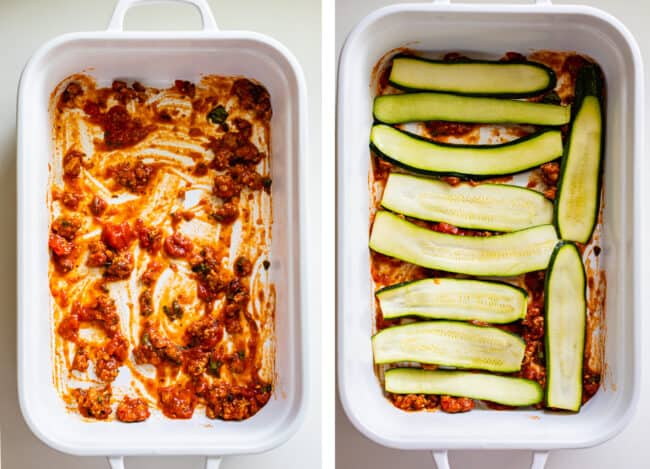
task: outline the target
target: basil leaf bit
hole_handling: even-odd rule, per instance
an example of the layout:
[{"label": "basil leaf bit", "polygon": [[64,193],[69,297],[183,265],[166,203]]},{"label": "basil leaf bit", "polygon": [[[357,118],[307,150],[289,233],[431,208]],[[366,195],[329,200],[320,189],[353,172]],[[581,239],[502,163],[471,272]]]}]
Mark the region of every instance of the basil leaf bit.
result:
[{"label": "basil leaf bit", "polygon": [[209,361],[209,373],[219,378],[220,376],[220,369],[222,365],[222,362],[211,357]]},{"label": "basil leaf bit", "polygon": [[561,104],[561,99],[556,91],[553,90],[544,95],[541,101],[543,103],[559,105]]},{"label": "basil leaf bit", "polygon": [[223,105],[219,105],[214,108],[208,113],[207,118],[209,121],[215,124],[223,124],[226,120],[228,116],[228,113]]}]

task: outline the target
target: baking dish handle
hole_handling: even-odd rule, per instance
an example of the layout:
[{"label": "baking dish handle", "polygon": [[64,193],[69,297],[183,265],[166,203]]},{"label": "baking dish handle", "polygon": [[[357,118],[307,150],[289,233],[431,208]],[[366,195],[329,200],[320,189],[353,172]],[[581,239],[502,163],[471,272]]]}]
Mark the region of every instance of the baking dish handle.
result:
[{"label": "baking dish handle", "polygon": [[[438,469],[450,469],[448,454],[448,450],[432,450],[433,457]],[[548,456],[548,451],[533,451],[531,465],[531,469],[544,469]]]},{"label": "baking dish handle", "polygon": [[[118,0],[110,21],[108,28],[109,31],[123,31],[123,27],[124,19],[128,10],[132,7],[137,5],[157,3],[161,3],[161,0]],[[163,0],[170,3],[182,3],[192,5],[199,11],[202,23],[202,29],[205,31],[214,31],[218,30],[213,14],[206,0]]]},{"label": "baking dish handle", "polygon": [[[431,453],[433,454],[433,458],[435,462],[438,469],[450,469],[448,455],[448,450],[435,450]],[[436,3],[443,3],[440,1],[436,0]]]},{"label": "baking dish handle", "polygon": [[124,458],[121,456],[110,456],[106,459],[108,459],[109,465],[111,469],[124,469]]},{"label": "baking dish handle", "polygon": [[[107,458],[111,469],[125,469],[124,462],[124,458],[121,456],[111,456]],[[221,457],[217,456],[207,456],[206,458],[205,469],[219,469],[221,462]]]},{"label": "baking dish handle", "polygon": [[206,458],[205,469],[219,469],[221,464],[222,458],[218,456],[207,456]]}]

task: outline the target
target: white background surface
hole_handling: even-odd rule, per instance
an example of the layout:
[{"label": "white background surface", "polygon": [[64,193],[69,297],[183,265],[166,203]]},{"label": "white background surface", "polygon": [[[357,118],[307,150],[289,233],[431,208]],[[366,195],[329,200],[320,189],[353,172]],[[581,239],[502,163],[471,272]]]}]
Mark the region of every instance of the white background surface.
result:
[{"label": "white background surface", "polygon": [[[650,468],[646,450],[650,442],[647,422],[650,417],[650,401],[646,398],[650,393],[650,384],[647,378],[650,373],[650,360],[644,359],[642,364],[643,370],[640,404],[636,415],[628,427],[618,436],[606,444],[590,449],[552,452],[547,463],[547,469],[591,469],[619,467],[629,469]],[[350,424],[337,398],[336,411],[336,469],[372,468],[377,469],[434,469],[435,465],[429,452],[401,451],[382,447],[366,439]],[[650,66],[650,31],[647,27],[647,22],[650,17],[650,3],[640,1],[604,0],[578,1],[554,1],[554,3],[584,3],[600,8],[619,18],[631,31],[639,43],[645,64]],[[456,451],[450,453],[450,464],[453,469],[522,469],[530,467],[530,451]],[[377,8],[395,3],[398,0],[336,0],[336,49],[338,54],[348,33],[366,15]],[[647,339],[642,346],[643,356],[647,358],[650,348]],[[644,330],[648,331],[648,321],[644,319]],[[646,72],[646,89],[650,80]],[[528,3],[503,1],[498,3]],[[642,341],[649,336],[644,332]]]},{"label": "white background surface", "polygon": [[[92,469],[109,467],[104,458],[83,458],[64,455],[48,448],[34,437],[24,423],[18,406],[16,384],[16,279],[15,231],[16,209],[16,138],[15,109],[17,85],[22,68],[33,52],[47,40],[62,33],[86,30],[106,29],[115,1],[108,0],[0,0],[0,41],[2,45],[0,73],[0,420],[2,443],[2,466],[6,469],[46,468],[51,469]],[[320,133],[320,0],[263,0],[209,0],[218,26],[223,30],[229,29],[252,30],[270,35],[284,44],[296,55],[304,70],[309,94],[310,134],[309,154],[303,156],[308,162],[310,177],[309,239],[312,246],[320,245],[319,209],[321,148]],[[320,466],[321,451],[320,408],[320,292],[319,261],[316,257],[309,275],[308,310],[311,329],[310,350],[311,389],[306,418],[301,429],[288,443],[277,449],[263,455],[227,457],[222,464],[223,469],[282,468],[315,468]],[[137,7],[128,15],[125,25],[127,29],[197,29],[200,25],[198,14],[192,7],[165,4]],[[203,467],[203,458],[196,457],[156,458],[126,458],[126,469],[169,468],[197,469]]]}]

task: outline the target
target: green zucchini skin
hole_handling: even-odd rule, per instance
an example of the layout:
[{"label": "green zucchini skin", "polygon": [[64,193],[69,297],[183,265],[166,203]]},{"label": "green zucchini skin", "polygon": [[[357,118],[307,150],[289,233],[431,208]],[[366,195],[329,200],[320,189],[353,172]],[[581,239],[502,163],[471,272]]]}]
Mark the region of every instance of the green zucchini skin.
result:
[{"label": "green zucchini skin", "polygon": [[470,369],[479,369],[498,372],[515,372],[520,370],[525,350],[525,343],[521,337],[494,327],[483,327],[455,321],[422,321],[409,324],[390,327],[382,330],[373,336],[372,341],[374,361],[378,364],[396,363],[407,361]]},{"label": "green zucchini skin", "polygon": [[[589,241],[596,226],[599,212],[602,182],[602,164],[605,141],[605,125],[604,104],[602,94],[603,85],[599,70],[596,65],[590,64],[579,70],[576,82],[576,99],[572,124],[562,160],[555,207],[555,221],[558,232],[561,238],[585,244]],[[597,129],[600,135],[596,137],[597,149],[586,147],[580,143]],[[588,133],[586,138],[581,132]],[[592,137],[591,144],[595,143]]]},{"label": "green zucchini skin", "polygon": [[546,403],[548,407],[573,411],[579,411],[582,403],[583,379],[583,367],[586,325],[586,276],[581,256],[575,244],[567,241],[560,241],[554,249],[545,280],[545,351],[547,370]]},{"label": "green zucchini skin", "polygon": [[510,232],[544,224],[553,223],[553,203],[540,192],[518,186],[503,184],[483,184],[479,185],[461,184],[453,186],[441,180],[421,177],[398,173],[391,173],[384,188],[381,204],[386,209],[415,218],[448,223],[458,227],[501,232]]},{"label": "green zucchini skin", "polygon": [[431,92],[408,93],[384,95],[376,97],[373,104],[373,115],[376,121],[388,124],[401,124],[413,122],[434,121],[445,121],[484,124],[526,124],[555,127],[567,124],[571,117],[571,107],[554,104],[486,97],[480,97],[460,96],[455,94]]},{"label": "green zucchini skin", "polygon": [[526,314],[528,294],[524,289],[503,282],[465,279],[443,278],[430,278],[396,284],[380,289],[376,293],[384,319],[390,319],[407,316],[415,316],[431,319],[464,320],[477,320],[495,324],[505,324],[524,318]]},{"label": "green zucchini skin", "polygon": [[473,145],[433,142],[420,136],[385,125],[374,125],[371,132],[370,148],[378,156],[391,163],[416,173],[427,175],[451,175],[466,178],[470,177],[478,179],[519,173],[559,158],[563,153],[560,130],[545,130],[506,143],[495,145]]},{"label": "green zucchini skin", "polygon": [[[393,58],[389,82],[395,87],[409,91],[420,90],[435,91],[474,96],[494,96],[516,98],[535,96],[547,92],[555,87],[557,79],[554,71],[543,64],[528,61],[518,62],[511,62],[465,59],[466,60],[448,61],[430,59],[403,54],[399,54]],[[492,75],[490,79],[491,83],[485,83],[484,77],[488,75]],[[418,75],[417,79],[410,79],[406,76],[414,74]],[[432,83],[442,78],[443,83]],[[464,86],[458,83],[465,80]],[[529,83],[535,80],[535,84]]]},{"label": "green zucchini skin", "polygon": [[523,378],[461,371],[429,370],[414,368],[394,368],[386,371],[385,376],[385,391],[396,394],[426,394],[447,395],[484,400],[510,406],[528,406],[540,403],[544,397],[543,389],[537,382]]},{"label": "green zucchini skin", "polygon": [[421,227],[387,211],[380,211],[376,214],[370,237],[369,247],[379,253],[400,259],[426,268],[470,275],[507,277],[544,269],[548,266],[552,251],[558,240],[554,227],[550,225],[543,225],[511,233],[486,237],[461,236],[441,233]]}]

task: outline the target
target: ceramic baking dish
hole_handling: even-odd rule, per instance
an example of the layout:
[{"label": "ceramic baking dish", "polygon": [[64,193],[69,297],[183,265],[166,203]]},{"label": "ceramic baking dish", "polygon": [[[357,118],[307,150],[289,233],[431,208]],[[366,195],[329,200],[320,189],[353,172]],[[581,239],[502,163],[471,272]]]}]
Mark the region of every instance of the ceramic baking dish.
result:
[{"label": "ceramic baking dish", "polygon": [[[643,73],[639,49],[629,32],[618,20],[597,9],[579,6],[556,6],[544,1],[533,5],[466,5],[443,2],[395,5],[377,10],[361,21],[347,39],[339,63],[337,159],[337,241],[338,377],[340,397],[349,419],[364,435],[383,445],[404,449],[432,450],[439,468],[448,468],[447,449],[534,449],[533,467],[543,468],[549,449],[588,447],[608,440],[622,430],[632,417],[639,394],[641,298],[640,273],[642,260],[640,229],[643,133]],[[394,407],[384,396],[374,371],[371,346],[372,314],[368,240],[369,198],[368,189],[369,152],[368,137],[372,122],[372,90],[370,84],[374,64],[388,51],[404,46],[422,51],[453,51],[496,56],[512,50],[524,53],[538,49],[577,51],[593,58],[601,65],[607,80],[607,142],[605,164],[604,263],[607,276],[605,377],[600,392],[575,415],[532,410],[502,412],[483,410],[454,415],[441,412],[406,413]]]},{"label": "ceramic baking dish", "polygon": [[[124,467],[121,456],[150,454],[207,455],[209,467],[217,468],[219,456],[266,451],[286,441],[298,428],[304,413],[308,386],[306,337],[307,329],[304,301],[304,214],[306,127],[306,91],[302,72],[294,56],[277,41],[254,32],[219,32],[206,0],[184,0],[200,9],[203,30],[187,32],[126,32],[121,29],[126,11],[141,0],[119,0],[107,31],[68,34],[55,38],[40,48],[29,61],[21,77],[18,102],[18,383],[21,411],[31,430],[48,445],[58,450],[79,455],[108,455],[114,468]],[[276,391],[267,405],[254,417],[242,422],[228,422],[207,419],[202,411],[189,420],[173,420],[155,415],[142,424],[126,425],[116,421],[90,423],[67,411],[52,382],[51,316],[49,312],[48,266],[49,258],[47,246],[48,218],[46,195],[48,184],[48,163],[52,151],[51,128],[48,106],[50,93],[62,79],[78,72],[88,73],[105,87],[115,78],[136,79],[149,86],[169,86],[175,78],[198,82],[203,74],[240,75],[255,79],[264,84],[270,93],[273,110],[271,125],[274,233],[271,249],[271,280],[277,289],[276,318]]]}]

